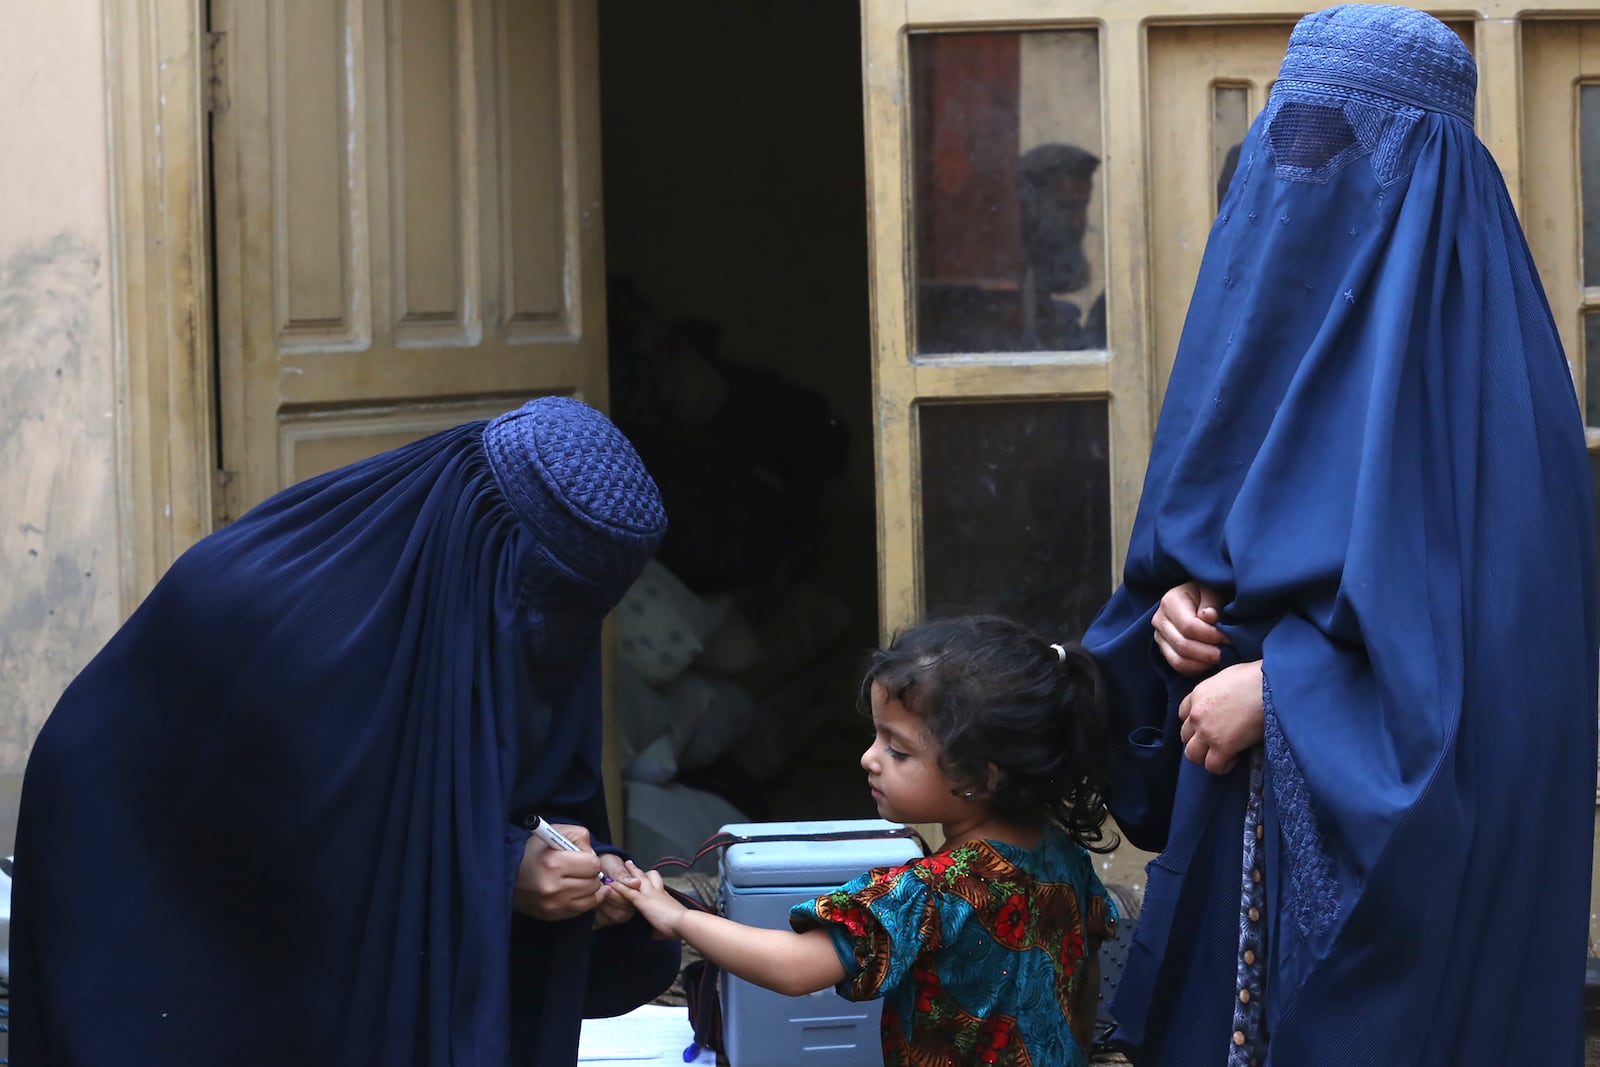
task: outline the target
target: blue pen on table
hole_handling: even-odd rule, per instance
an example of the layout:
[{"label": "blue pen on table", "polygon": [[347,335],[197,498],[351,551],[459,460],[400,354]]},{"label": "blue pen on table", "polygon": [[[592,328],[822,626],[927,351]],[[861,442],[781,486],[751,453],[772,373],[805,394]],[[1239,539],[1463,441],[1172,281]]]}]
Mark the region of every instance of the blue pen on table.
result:
[{"label": "blue pen on table", "polygon": [[[525,820],[525,827],[551,847],[564,851],[576,852],[583,851],[558,831],[546,820],[535,814],[530,814]],[[603,884],[609,885],[614,881],[603,873],[599,876]]]}]

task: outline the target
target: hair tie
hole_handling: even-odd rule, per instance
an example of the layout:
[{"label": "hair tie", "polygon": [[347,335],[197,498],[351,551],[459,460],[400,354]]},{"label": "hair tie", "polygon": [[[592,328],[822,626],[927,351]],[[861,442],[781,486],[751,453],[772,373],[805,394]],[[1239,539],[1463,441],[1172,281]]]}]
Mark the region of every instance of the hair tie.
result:
[{"label": "hair tie", "polygon": [[1065,663],[1067,656],[1067,649],[1061,644],[1057,643],[1053,643],[1049,646],[1057,653],[1059,663]]}]

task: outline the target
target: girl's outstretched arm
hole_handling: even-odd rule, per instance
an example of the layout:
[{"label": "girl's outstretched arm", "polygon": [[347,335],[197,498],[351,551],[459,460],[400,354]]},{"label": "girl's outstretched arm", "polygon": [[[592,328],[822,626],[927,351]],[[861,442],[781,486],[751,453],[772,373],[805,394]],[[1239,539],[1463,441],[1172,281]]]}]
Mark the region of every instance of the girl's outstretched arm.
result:
[{"label": "girl's outstretched arm", "polygon": [[847,977],[827,930],[819,928],[801,934],[790,931],[750,927],[710,913],[687,910],[665,890],[659,872],[644,872],[628,862],[628,874],[638,880],[637,889],[619,880],[611,885],[643,915],[660,934],[685,941],[720,968],[754,984],[791,996],[805,995],[833,986]]}]

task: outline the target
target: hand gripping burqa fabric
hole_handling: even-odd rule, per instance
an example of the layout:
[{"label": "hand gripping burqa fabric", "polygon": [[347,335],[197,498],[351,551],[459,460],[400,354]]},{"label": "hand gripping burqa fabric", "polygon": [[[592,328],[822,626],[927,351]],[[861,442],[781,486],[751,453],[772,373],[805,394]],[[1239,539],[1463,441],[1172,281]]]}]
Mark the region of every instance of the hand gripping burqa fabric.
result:
[{"label": "hand gripping burqa fabric", "polygon": [[[1248,936],[1264,950],[1265,1049],[1250,1054],[1277,1067],[1385,1065],[1579,1064],[1596,767],[1596,590],[1591,478],[1579,408],[1548,306],[1497,167],[1472,130],[1476,73],[1470,53],[1442,23],[1406,8],[1351,5],[1302,19],[1212,229],[1155,437],[1122,585],[1085,639],[1105,667],[1128,734],[1111,807],[1132,843],[1158,851],[1114,1012],[1137,1064],[1221,1066],[1237,1059],[1233,1021]],[[1240,903],[1249,758],[1223,777],[1183,760],[1175,708],[1189,685],[1164,666],[1151,641],[1150,617],[1164,591],[1193,578],[1223,595],[1227,663],[1260,658],[1265,679],[1264,906],[1257,931]]]},{"label": "hand gripping burqa fabric", "polygon": [[512,895],[529,813],[586,824],[599,842],[607,839],[601,772],[599,629],[603,617],[649,559],[666,526],[656,488],[629,444],[601,414],[570,398],[541,398],[493,421],[456,428],[287,489],[188,551],[62,697],[37,739],[25,775],[17,843],[12,934],[13,1064],[58,1067],[117,1065],[571,1065],[581,1016],[628,1010],[666,987],[677,969],[676,943],[654,942],[642,919],[594,931],[591,914],[551,924],[512,914]]}]

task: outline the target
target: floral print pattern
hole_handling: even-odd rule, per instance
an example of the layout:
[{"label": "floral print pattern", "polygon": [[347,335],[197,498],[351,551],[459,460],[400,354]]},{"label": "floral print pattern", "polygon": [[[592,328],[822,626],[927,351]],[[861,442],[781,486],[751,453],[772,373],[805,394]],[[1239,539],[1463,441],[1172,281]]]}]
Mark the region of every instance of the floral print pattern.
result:
[{"label": "floral print pattern", "polygon": [[1009,947],[1016,948],[1024,947],[1029,915],[1026,901],[1021,893],[1012,895],[1000,908],[995,924],[995,934],[998,940]]},{"label": "floral print pattern", "polygon": [[827,927],[848,973],[838,992],[851,999],[884,998],[882,1033],[885,1065],[940,1067],[951,1064],[1071,1067],[1088,1063],[1073,1029],[1086,998],[1080,997],[1089,959],[1099,942],[1116,936],[1114,911],[1084,849],[1054,830],[1033,851],[994,841],[973,842],[899,867],[874,870],[832,892],[792,909],[791,924],[798,930]]}]

